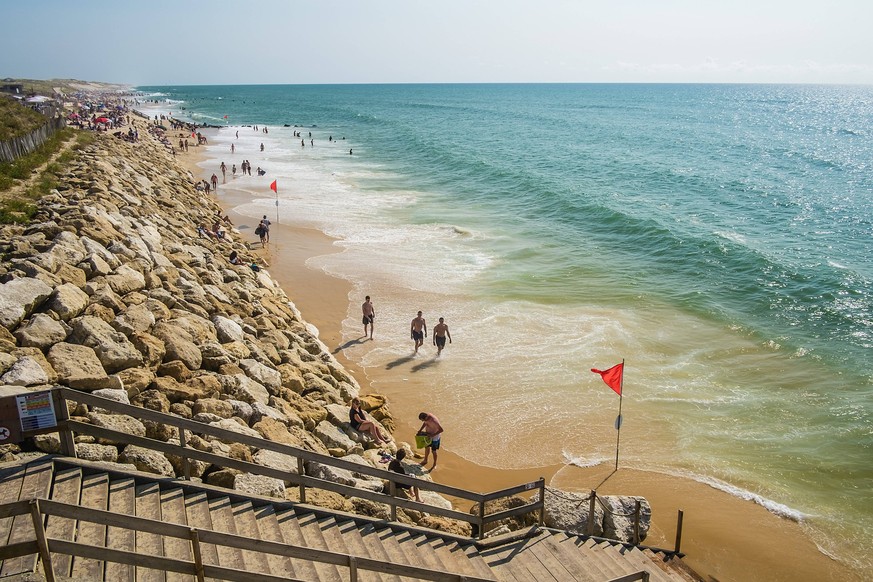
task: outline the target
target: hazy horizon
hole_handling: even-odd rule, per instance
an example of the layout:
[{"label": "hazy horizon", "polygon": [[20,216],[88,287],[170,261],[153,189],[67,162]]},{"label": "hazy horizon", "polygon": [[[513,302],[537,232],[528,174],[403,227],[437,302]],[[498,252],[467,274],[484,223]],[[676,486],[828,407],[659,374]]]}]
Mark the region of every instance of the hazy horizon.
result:
[{"label": "hazy horizon", "polygon": [[411,84],[482,83],[720,83],[873,84],[873,37],[867,29],[873,18],[873,3],[856,0],[837,0],[826,5],[808,0],[741,1],[721,4],[668,0],[657,4],[631,0],[607,4],[566,0],[488,2],[451,0],[436,5],[389,0],[355,3],[332,0],[317,3],[271,0],[242,4],[227,0],[179,2],[157,0],[147,5],[93,0],[47,0],[31,3],[7,3],[4,8],[5,31],[0,43],[0,77],[43,79],[78,79],[135,85]]}]

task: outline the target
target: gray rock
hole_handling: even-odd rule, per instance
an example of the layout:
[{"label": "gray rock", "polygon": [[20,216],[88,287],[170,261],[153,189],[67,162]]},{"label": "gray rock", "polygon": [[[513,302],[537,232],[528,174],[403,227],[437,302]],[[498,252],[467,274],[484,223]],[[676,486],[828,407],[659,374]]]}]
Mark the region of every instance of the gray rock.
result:
[{"label": "gray rock", "polygon": [[237,400],[241,400],[250,404],[257,402],[268,404],[270,395],[266,388],[260,384],[246,376],[241,374],[234,374],[220,377],[223,392],[232,398]]},{"label": "gray rock", "polygon": [[225,317],[216,314],[212,319],[212,323],[214,324],[218,340],[222,343],[226,343],[236,341],[243,342],[245,335],[240,325],[234,321]]},{"label": "gray rock", "polygon": [[89,298],[87,294],[76,286],[70,283],[65,283],[57,287],[45,307],[55,312],[64,321],[68,321],[80,315],[85,309],[89,302]]},{"label": "gray rock", "polygon": [[[213,398],[204,398],[195,402],[191,410],[195,415],[203,413],[207,413],[219,417],[216,419],[225,418],[229,418],[234,415],[234,407],[230,402]],[[244,419],[248,424],[248,419]]]},{"label": "gray rock", "polygon": [[[563,491],[558,489],[546,487],[545,496],[544,521],[546,526],[549,527],[581,534],[588,534],[589,506],[589,495]],[[599,503],[595,503],[594,529],[593,536],[603,536],[603,529],[602,525],[604,514],[603,510]],[[533,496],[534,501],[539,499],[538,493]]]},{"label": "gray rock", "polygon": [[46,314],[40,313],[36,313],[28,322],[17,329],[14,333],[19,345],[23,347],[36,347],[43,350],[56,343],[64,341],[67,335],[67,329],[60,323]]},{"label": "gray rock", "polygon": [[357,444],[352,440],[338,427],[328,421],[321,421],[315,428],[313,433],[328,449],[335,448],[340,448],[347,451],[352,450]]},{"label": "gray rock", "polygon": [[127,445],[118,458],[120,462],[132,464],[140,471],[171,477],[175,475],[172,465],[166,457],[160,452],[133,445]]},{"label": "gray rock", "polygon": [[72,331],[69,337],[69,342],[91,347],[97,355],[105,370],[110,373],[132,367],[141,366],[143,362],[143,356],[128,339],[125,335],[116,331],[104,321],[96,317],[87,315],[75,319],[72,323]]},{"label": "gray rock", "polygon": [[220,416],[214,413],[206,412],[201,412],[197,413],[193,413],[192,420],[203,423],[208,424],[219,421],[226,417]]},{"label": "gray rock", "polygon": [[252,413],[249,422],[252,426],[264,418],[271,418],[280,422],[286,425],[289,425],[289,420],[287,416],[274,408],[260,402],[256,402],[251,405],[252,409]]},{"label": "gray rock", "polygon": [[[89,421],[96,426],[135,436],[146,437],[146,429],[142,422],[130,416],[113,414],[103,414],[91,412],[88,416]],[[113,445],[117,443],[109,439],[104,439],[100,438],[97,443]]]},{"label": "gray rock", "polygon": [[[264,449],[262,449],[253,454],[253,461],[257,464],[275,469],[294,475],[299,475],[298,468],[297,458],[292,456],[277,452]],[[286,480],[284,485],[289,486],[293,483],[289,480]]]},{"label": "gray rock", "polygon": [[306,461],[305,466],[306,474],[313,477],[350,486],[355,486],[358,480],[354,476],[351,471],[322,464],[316,461]]},{"label": "gray rock", "polygon": [[271,391],[276,392],[281,388],[282,382],[281,375],[278,370],[269,367],[253,359],[244,359],[239,362],[239,366],[245,371],[246,375]]},{"label": "gray rock", "polygon": [[76,451],[77,457],[81,459],[96,462],[110,462],[114,463],[118,461],[119,454],[116,446],[108,445],[104,445],[93,443],[76,443]]},{"label": "gray rock", "polygon": [[233,415],[241,419],[249,425],[253,424],[250,422],[253,412],[252,405],[245,401],[231,399],[226,401],[233,407]]},{"label": "gray rock", "polygon": [[43,303],[52,294],[52,288],[41,281],[29,278],[19,278],[0,285],[0,324],[11,330],[15,329],[21,321],[32,313],[34,309]]},{"label": "gray rock", "polygon": [[246,473],[242,473],[235,477],[233,489],[248,494],[284,499],[285,485],[283,481],[270,477],[259,475],[254,475]]},{"label": "gray rock", "polygon": [[35,358],[31,356],[22,356],[0,379],[0,383],[17,386],[33,386],[47,384],[51,381],[50,376]]},{"label": "gray rock", "polygon": [[633,542],[634,532],[634,516],[636,501],[640,501],[640,526],[639,531],[640,541],[644,540],[647,536],[651,522],[651,506],[645,498],[634,496],[610,496],[600,496],[610,511],[605,512],[603,523],[603,536],[625,542]]},{"label": "gray rock", "polygon": [[[260,439],[261,437],[260,433],[251,428],[240,423],[233,419],[221,419],[221,420],[209,423],[210,425],[237,433],[246,435]],[[229,444],[231,444],[235,441],[226,439],[216,439]]]},{"label": "gray rock", "polygon": [[129,337],[134,334],[139,333],[146,332],[154,326],[156,322],[154,315],[145,304],[141,304],[132,306],[119,314],[111,324],[113,328]]}]

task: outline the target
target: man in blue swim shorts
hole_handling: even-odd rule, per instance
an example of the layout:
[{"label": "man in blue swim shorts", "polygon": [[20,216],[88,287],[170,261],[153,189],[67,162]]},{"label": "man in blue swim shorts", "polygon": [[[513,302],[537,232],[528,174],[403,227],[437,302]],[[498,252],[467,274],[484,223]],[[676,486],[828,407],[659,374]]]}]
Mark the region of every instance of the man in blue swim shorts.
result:
[{"label": "man in blue swim shorts", "polygon": [[431,443],[425,447],[425,453],[424,460],[420,463],[423,467],[427,464],[430,452],[433,451],[433,464],[430,470],[435,469],[437,462],[437,452],[440,447],[441,436],[443,429],[438,419],[434,415],[424,412],[420,412],[419,419],[423,423],[418,432],[420,434],[425,434],[431,438]]}]

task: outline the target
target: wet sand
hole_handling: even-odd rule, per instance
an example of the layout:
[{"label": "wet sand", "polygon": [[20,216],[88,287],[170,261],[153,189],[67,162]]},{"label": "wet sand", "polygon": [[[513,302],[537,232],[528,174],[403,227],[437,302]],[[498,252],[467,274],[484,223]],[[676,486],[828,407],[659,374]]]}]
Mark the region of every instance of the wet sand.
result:
[{"label": "wet sand", "polygon": [[[804,532],[803,525],[777,516],[758,505],[692,480],[651,472],[622,468],[613,474],[613,464],[587,468],[556,465],[514,471],[479,466],[451,453],[450,441],[463,435],[446,435],[433,478],[436,482],[486,493],[545,477],[546,483],[565,490],[584,492],[597,488],[598,493],[644,496],[652,506],[653,522],[645,544],[670,549],[674,548],[678,509],[685,510],[681,547],[687,564],[706,577],[723,581],[861,581],[861,575],[822,553]],[[334,240],[317,230],[272,223],[271,242],[265,249],[252,251],[269,261],[268,271],[280,284],[308,322],[318,328],[320,338],[361,385],[363,393],[377,391],[387,396],[397,424],[396,440],[412,442],[422,395],[428,386],[414,378],[398,378],[385,368],[363,368],[347,358],[344,349],[372,340],[361,337],[343,338],[341,324],[348,314],[358,314],[363,298],[351,297],[351,283],[306,266],[309,258],[340,251]],[[245,241],[257,241],[254,231],[259,219],[239,215],[233,209],[252,200],[250,194],[234,191],[232,179],[221,186],[218,168],[203,170],[196,165],[205,159],[205,148],[194,148],[176,158],[197,177],[208,179],[214,170],[219,176],[218,199]],[[273,197],[265,181],[263,197]],[[260,161],[256,154],[249,159],[256,168]],[[379,335],[378,319],[374,341]]]}]

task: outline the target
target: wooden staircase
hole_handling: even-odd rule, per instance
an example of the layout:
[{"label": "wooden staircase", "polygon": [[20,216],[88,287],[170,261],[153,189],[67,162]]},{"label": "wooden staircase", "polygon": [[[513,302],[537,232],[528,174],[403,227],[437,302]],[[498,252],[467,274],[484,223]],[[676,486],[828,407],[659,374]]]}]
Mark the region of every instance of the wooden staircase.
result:
[{"label": "wooden staircase", "polygon": [[[651,580],[661,582],[695,579],[646,551],[554,531],[538,530],[533,535],[489,547],[474,540],[410,526],[293,503],[239,495],[232,491],[140,473],[109,471],[94,464],[71,459],[48,457],[0,470],[0,505],[19,500],[43,499],[125,515],[141,517],[166,524],[176,524],[206,532],[230,533],[266,546],[268,542],[336,553],[386,564],[413,566],[432,572],[444,572],[476,580],[604,582],[647,571]],[[210,543],[191,544],[187,539],[50,514],[43,520],[50,548],[53,539],[136,553],[141,556],[156,556],[192,562],[192,546],[199,553],[202,563],[241,572],[240,580],[298,580],[349,581],[350,566]],[[102,560],[98,557],[78,557],[52,551],[51,561],[55,573],[82,582],[194,582],[194,575]],[[5,517],[0,512],[0,552],[35,538],[31,514]],[[0,567],[0,577],[41,570],[35,554],[5,559]],[[358,568],[357,579],[363,582],[416,580],[422,578]]]}]

